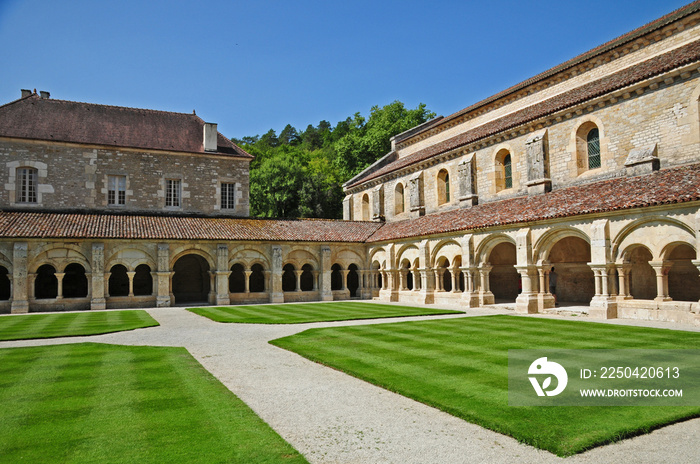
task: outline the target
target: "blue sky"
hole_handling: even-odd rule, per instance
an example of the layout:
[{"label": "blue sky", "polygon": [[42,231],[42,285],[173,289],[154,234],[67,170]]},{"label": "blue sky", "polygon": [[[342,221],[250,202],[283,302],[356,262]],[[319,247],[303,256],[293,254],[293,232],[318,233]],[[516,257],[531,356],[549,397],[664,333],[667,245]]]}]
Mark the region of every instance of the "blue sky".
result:
[{"label": "blue sky", "polygon": [[182,112],[196,111],[206,121],[219,123],[219,130],[228,137],[262,134],[272,128],[279,132],[289,122],[300,130],[325,118],[333,124],[357,112],[367,116],[371,107],[400,100],[412,109],[422,102],[439,115],[448,115],[676,9],[688,2],[671,0],[505,1],[303,1],[149,1],[0,0],[0,105],[19,98],[21,88],[48,90],[53,98]]}]

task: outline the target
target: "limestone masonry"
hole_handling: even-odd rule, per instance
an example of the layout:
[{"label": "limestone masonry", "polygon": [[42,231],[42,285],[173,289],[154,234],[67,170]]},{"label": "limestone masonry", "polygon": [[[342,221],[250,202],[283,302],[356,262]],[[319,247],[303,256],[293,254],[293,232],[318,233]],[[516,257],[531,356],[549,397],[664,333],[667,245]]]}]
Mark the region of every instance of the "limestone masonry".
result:
[{"label": "limestone masonry", "polygon": [[695,2],[454,114],[435,119],[393,138],[391,152],[345,184],[344,221],[249,219],[249,164],[252,157],[195,115],[63,101],[23,89],[21,98],[0,107],[0,244],[0,310],[15,312],[205,303],[216,304],[323,300],[358,298],[430,304],[456,304],[467,307],[510,301],[519,313],[550,312],[558,302],[588,305],[591,317],[658,319],[700,324],[700,76],[700,2]]}]

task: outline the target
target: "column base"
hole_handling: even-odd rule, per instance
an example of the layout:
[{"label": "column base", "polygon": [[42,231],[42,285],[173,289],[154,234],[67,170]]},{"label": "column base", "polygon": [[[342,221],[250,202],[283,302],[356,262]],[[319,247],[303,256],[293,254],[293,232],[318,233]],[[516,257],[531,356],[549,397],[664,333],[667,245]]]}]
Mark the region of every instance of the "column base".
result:
[{"label": "column base", "polygon": [[594,296],[590,304],[588,313],[590,318],[597,319],[613,319],[617,318],[617,303],[616,298],[601,296]]},{"label": "column base", "polygon": [[29,312],[29,308],[28,301],[26,300],[19,300],[15,301],[12,301],[11,306],[11,313],[14,314],[25,314]]},{"label": "column base", "polygon": [[230,305],[231,303],[230,298],[227,294],[227,296],[221,296],[217,295],[215,302],[216,305]]},{"label": "column base", "polygon": [[538,312],[544,312],[544,310],[554,308],[556,307],[556,301],[553,295],[549,293],[542,293],[537,295],[538,307]]},{"label": "column base", "polygon": [[495,298],[492,292],[488,291],[489,292],[479,292],[478,299],[480,307],[481,306],[486,305],[490,305],[495,303]]},{"label": "column base", "polygon": [[390,297],[389,301],[394,302],[398,302],[399,300],[399,292],[395,290],[392,290],[390,294]]},{"label": "column base", "polygon": [[665,302],[672,301],[672,298],[667,296],[665,297],[661,296],[663,297],[656,296],[658,297],[654,298],[654,301],[659,302]]},{"label": "column base", "polygon": [[284,294],[282,293],[271,293],[270,298],[270,303],[284,303]]},{"label": "column base", "polygon": [[171,300],[170,296],[158,296],[156,300],[156,307],[170,307],[171,305]]},{"label": "column base", "polygon": [[461,305],[466,307],[471,308],[479,307],[479,296],[477,292],[464,292],[461,297],[460,301]]},{"label": "column base", "polygon": [[91,310],[105,310],[106,308],[106,302],[105,298],[96,298],[91,300],[90,309]]},{"label": "column base", "polygon": [[534,293],[526,294],[521,293],[516,299],[515,312],[519,314],[534,314],[538,313],[539,303],[539,295]]},{"label": "column base", "polygon": [[332,292],[327,292],[329,293],[322,293],[321,296],[321,301],[333,301],[333,296]]},{"label": "column base", "polygon": [[420,294],[420,301],[424,304],[434,304],[435,300],[434,295],[432,292],[426,291],[425,292],[421,291]]}]

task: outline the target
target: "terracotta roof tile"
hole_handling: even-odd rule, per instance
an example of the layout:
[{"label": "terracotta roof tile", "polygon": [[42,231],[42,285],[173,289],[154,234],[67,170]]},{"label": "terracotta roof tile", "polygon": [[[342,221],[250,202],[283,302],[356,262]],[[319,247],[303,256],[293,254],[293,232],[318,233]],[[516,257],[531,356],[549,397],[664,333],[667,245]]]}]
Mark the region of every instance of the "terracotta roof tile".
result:
[{"label": "terracotta roof tile", "polygon": [[[152,150],[161,150],[204,154],[203,139],[203,131],[204,121],[195,114],[189,114],[103,105],[43,98],[33,94],[10,103],[0,106],[0,136],[28,139],[101,145]],[[219,133],[217,137],[218,154],[252,159],[252,156]]]},{"label": "terracotta roof tile", "polygon": [[363,242],[383,224],[373,222],[355,222],[331,220],[255,219],[156,216],[119,215],[115,214],[106,215],[96,214],[5,211],[0,213],[0,238],[111,239],[178,240],[257,241],[345,242]]},{"label": "terracotta roof tile", "polygon": [[649,175],[627,178],[619,178],[556,190],[546,194],[516,198],[477,205],[473,207],[428,215],[419,218],[396,222],[388,223],[369,237],[368,242],[376,242],[459,231],[469,230],[588,214],[667,204],[700,201],[700,164],[663,169]]},{"label": "terracotta roof tile", "polygon": [[700,40],[699,40],[625,69],[617,73],[586,84],[510,114],[423,149],[389,164],[356,180],[345,188],[350,188],[397,170],[420,162],[445,152],[490,136],[498,133],[603,95],[612,91],[621,89],[633,84],[691,63],[700,60]]}]

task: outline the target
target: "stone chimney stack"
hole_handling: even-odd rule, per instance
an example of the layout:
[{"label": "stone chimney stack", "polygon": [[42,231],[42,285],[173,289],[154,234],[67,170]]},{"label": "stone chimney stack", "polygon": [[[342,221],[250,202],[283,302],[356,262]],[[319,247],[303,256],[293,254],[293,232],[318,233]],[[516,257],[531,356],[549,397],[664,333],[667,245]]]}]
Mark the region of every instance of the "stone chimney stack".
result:
[{"label": "stone chimney stack", "polygon": [[217,140],[217,123],[208,123],[204,122],[204,132],[203,136],[204,142],[204,151],[217,151],[218,147]]},{"label": "stone chimney stack", "polygon": [[32,91],[28,89],[21,89],[21,98],[25,98],[30,96],[32,95]]},{"label": "stone chimney stack", "polygon": [[47,91],[40,91],[40,95],[42,99],[50,99],[50,93]]}]

